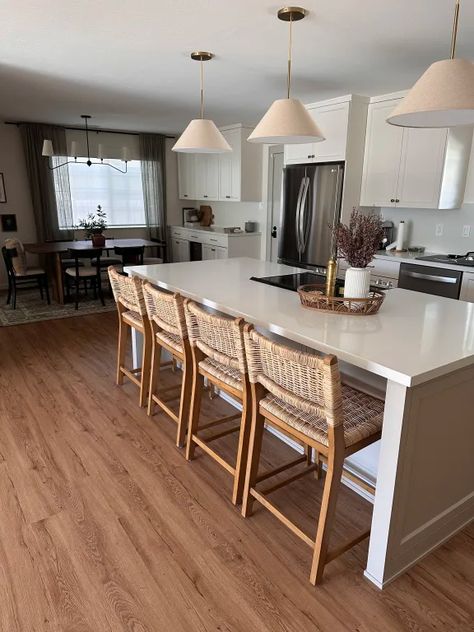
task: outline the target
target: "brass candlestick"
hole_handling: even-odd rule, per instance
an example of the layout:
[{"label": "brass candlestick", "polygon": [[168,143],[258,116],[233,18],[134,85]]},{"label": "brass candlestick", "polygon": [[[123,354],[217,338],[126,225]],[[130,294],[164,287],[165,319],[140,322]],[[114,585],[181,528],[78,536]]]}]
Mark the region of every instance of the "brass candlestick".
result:
[{"label": "brass candlestick", "polygon": [[326,296],[333,297],[335,293],[336,276],[337,264],[336,260],[334,258],[330,258],[327,263],[326,277],[326,281],[325,290]]}]

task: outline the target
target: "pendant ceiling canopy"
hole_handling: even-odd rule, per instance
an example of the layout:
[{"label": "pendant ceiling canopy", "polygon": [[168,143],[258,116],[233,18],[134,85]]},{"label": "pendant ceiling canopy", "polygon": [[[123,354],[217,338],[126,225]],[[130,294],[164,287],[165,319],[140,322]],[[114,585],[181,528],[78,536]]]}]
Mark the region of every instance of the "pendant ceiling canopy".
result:
[{"label": "pendant ceiling canopy", "polygon": [[391,124],[403,127],[426,128],[440,128],[474,124],[474,64],[469,60],[455,58],[455,54],[459,14],[460,0],[456,0],[452,35],[450,59],[439,61],[432,64],[415,84],[408,94],[399,104],[386,121]]},{"label": "pendant ceiling canopy", "polygon": [[308,111],[298,99],[290,98],[291,88],[292,40],[292,22],[302,20],[307,14],[306,10],[300,7],[286,7],[279,10],[277,16],[281,20],[289,22],[288,64],[287,73],[287,98],[275,100],[248,138],[249,142],[274,144],[278,143],[291,144],[323,141],[325,137]]},{"label": "pendant ceiling canopy", "polygon": [[188,125],[172,149],[173,151],[187,153],[223,153],[233,151],[213,121],[204,118],[204,91],[203,62],[213,59],[213,53],[198,51],[191,54],[192,59],[200,62],[200,96],[201,100],[200,113],[200,118],[192,120]]}]

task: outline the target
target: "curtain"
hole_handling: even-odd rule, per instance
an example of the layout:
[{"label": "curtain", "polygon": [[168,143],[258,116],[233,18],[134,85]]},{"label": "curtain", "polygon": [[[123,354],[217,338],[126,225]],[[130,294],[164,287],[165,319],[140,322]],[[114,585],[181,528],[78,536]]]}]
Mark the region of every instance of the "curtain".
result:
[{"label": "curtain", "polygon": [[149,238],[166,241],[166,207],[165,176],[165,136],[157,134],[139,134],[139,139],[142,179],[143,192],[146,222]]},{"label": "curtain", "polygon": [[[69,183],[69,174],[67,166],[52,171],[49,167],[59,165],[67,159],[66,133],[64,128],[56,126],[39,124],[22,124],[21,129],[24,151],[33,205],[38,241],[49,241],[73,239],[73,221],[72,204]],[[52,141],[55,154],[52,158],[42,157],[42,149],[44,138]]]}]

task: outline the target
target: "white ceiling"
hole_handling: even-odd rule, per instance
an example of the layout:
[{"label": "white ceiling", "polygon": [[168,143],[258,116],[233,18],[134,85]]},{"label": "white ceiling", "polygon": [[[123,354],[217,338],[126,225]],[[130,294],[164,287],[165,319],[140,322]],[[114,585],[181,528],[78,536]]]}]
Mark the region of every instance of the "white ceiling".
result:
[{"label": "white ceiling", "polygon": [[[81,113],[91,113],[97,126],[119,129],[178,132],[199,112],[199,66],[188,57],[193,49],[211,50],[217,57],[205,65],[207,113],[218,124],[257,122],[273,99],[284,96],[287,46],[287,25],[274,17],[281,4],[265,0],[2,0],[0,7],[0,118],[7,120],[27,120],[76,125]],[[307,103],[350,93],[373,95],[408,88],[432,61],[448,57],[454,0],[304,0],[303,5],[310,13],[305,20],[294,25],[293,93]],[[457,55],[474,59],[474,0],[462,0]]]}]

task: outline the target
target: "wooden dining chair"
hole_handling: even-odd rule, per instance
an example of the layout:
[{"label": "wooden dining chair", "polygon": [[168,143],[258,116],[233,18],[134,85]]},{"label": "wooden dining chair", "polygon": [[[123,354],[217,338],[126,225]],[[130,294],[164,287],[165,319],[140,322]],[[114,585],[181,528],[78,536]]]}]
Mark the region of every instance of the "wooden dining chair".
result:
[{"label": "wooden dining chair", "polygon": [[[313,585],[321,582],[325,565],[330,561],[367,537],[371,531],[366,531],[337,549],[328,552],[329,542],[345,458],[380,439],[384,407],[383,401],[356,389],[341,384],[337,358],[331,355],[321,356],[296,350],[270,340],[258,332],[250,325],[246,325],[244,333],[245,348],[252,394],[252,419],[249,452],[242,511],[244,517],[251,516],[254,499],[258,501],[314,550],[309,580]],[[268,495],[319,467],[317,463],[290,477],[266,488],[256,488],[263,478],[259,476],[259,460],[265,423],[295,440],[317,451],[321,460],[327,464],[321,507],[315,539],[307,535],[268,499]]]},{"label": "wooden dining chair", "polygon": [[[148,403],[148,415],[152,415],[155,403],[177,424],[176,443],[178,447],[183,447],[185,443],[191,397],[192,359],[184,312],[183,299],[178,293],[171,294],[158,289],[147,282],[142,287],[149,322],[152,333],[152,351],[150,385]],[[176,391],[176,386],[164,388],[160,386],[160,370],[164,367],[173,367],[179,363],[182,373],[182,380],[177,397],[179,398],[179,411],[177,415],[167,403],[176,397],[171,391]],[[162,348],[168,352],[174,360],[161,363]]]},{"label": "wooden dining chair", "polygon": [[[98,296],[103,306],[105,305],[102,289],[101,268],[101,248],[92,248],[88,249],[69,249],[69,257],[74,260],[74,265],[65,269],[66,291],[68,297],[70,292],[70,287],[73,283],[75,290],[75,309],[77,310],[79,306],[79,301],[80,283],[83,282],[85,292],[87,292],[87,283],[90,282],[95,298]],[[84,260],[90,260],[90,265],[85,265]]]},{"label": "wooden dining chair", "polygon": [[[123,385],[124,375],[139,387],[139,407],[145,406],[148,397],[152,346],[152,335],[142,290],[142,282],[135,277],[129,277],[110,265],[108,269],[108,276],[117,308],[119,329],[118,336],[117,358],[116,381],[118,385]],[[125,363],[128,333],[133,329],[143,335],[142,352],[142,360],[141,367],[133,368],[126,368]]]},{"label": "wooden dining chair", "polygon": [[[190,417],[186,450],[186,459],[192,460],[197,445],[233,476],[232,502],[237,505],[242,500],[249,434],[250,394],[243,342],[244,319],[233,319],[222,315],[212,314],[187,298],[184,304],[188,334],[191,346],[193,373]],[[199,419],[204,378],[239,402],[242,407],[242,411],[226,417],[202,424]],[[229,463],[210,447],[211,442],[233,433],[240,433],[235,463]],[[239,423],[226,428],[208,436],[206,431],[238,419]]]}]

